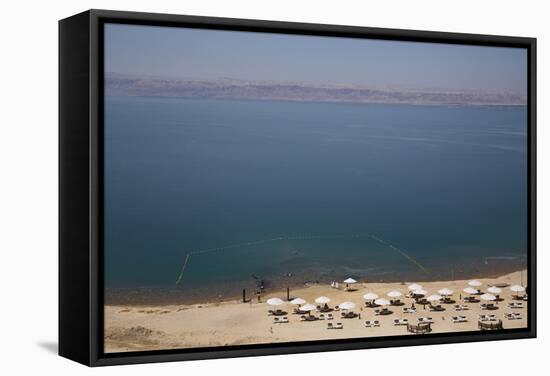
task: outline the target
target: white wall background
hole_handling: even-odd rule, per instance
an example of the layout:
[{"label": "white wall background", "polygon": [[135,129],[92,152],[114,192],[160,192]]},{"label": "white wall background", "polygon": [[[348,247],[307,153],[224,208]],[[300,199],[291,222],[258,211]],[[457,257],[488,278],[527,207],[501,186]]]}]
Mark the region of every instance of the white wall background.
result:
[{"label": "white wall background", "polygon": [[[547,127],[548,109],[550,29],[545,1],[440,1],[404,0],[382,1],[295,1],[199,0],[176,1],[158,0],[64,1],[3,2],[0,39],[0,97],[0,310],[0,373],[4,375],[35,374],[79,375],[83,374],[130,375],[214,373],[253,375],[334,375],[347,373],[386,375],[401,372],[416,374],[435,372],[456,375],[483,373],[520,374],[531,371],[539,374],[548,368],[549,322],[550,277],[544,272],[550,261],[546,253],[550,245],[548,233],[550,202],[547,194],[550,190],[550,131]],[[55,355],[57,336],[57,20],[90,8],[97,8],[305,22],[538,37],[538,142],[539,276],[539,339],[533,340],[447,345],[219,360],[89,369]]]}]

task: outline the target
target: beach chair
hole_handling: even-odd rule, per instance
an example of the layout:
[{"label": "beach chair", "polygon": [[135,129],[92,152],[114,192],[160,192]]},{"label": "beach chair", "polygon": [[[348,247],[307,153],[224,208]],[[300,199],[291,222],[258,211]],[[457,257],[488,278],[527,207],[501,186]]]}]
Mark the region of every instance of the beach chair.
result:
[{"label": "beach chair", "polygon": [[319,320],[325,320],[325,315],[321,313],[319,316]]},{"label": "beach chair", "polygon": [[380,321],[378,320],[374,320],[373,322],[373,326],[375,327],[379,327],[380,325]]},{"label": "beach chair", "polygon": [[327,323],[327,329],[333,329],[335,328],[333,324],[334,323]]},{"label": "beach chair", "polygon": [[303,315],[301,316],[300,317],[300,321],[307,321],[307,317]]},{"label": "beach chair", "polygon": [[451,318],[453,323],[463,323],[468,321],[467,317],[459,315],[460,316],[452,316]]},{"label": "beach chair", "polygon": [[504,316],[506,319],[511,320],[515,320],[516,316],[511,313],[505,313]]},{"label": "beach chair", "polygon": [[373,327],[374,325],[374,321],[370,320],[366,320],[365,322],[365,326],[368,327]]},{"label": "beach chair", "polygon": [[512,302],[507,305],[511,308],[517,309],[525,307],[523,305],[523,303],[519,302]]},{"label": "beach chair", "polygon": [[431,305],[429,308],[429,311],[435,312],[439,312],[447,310],[446,309],[440,305],[436,305],[436,306]]},{"label": "beach chair", "polygon": [[343,329],[343,324],[341,322],[337,322],[335,326],[335,329]]},{"label": "beach chair", "polygon": [[273,318],[273,323],[275,324],[280,322],[279,318],[278,317],[274,317],[276,318]]},{"label": "beach chair", "polygon": [[326,319],[328,320],[332,320],[334,318],[332,314],[330,313],[326,315]]},{"label": "beach chair", "polygon": [[429,317],[418,317],[417,320],[420,323],[433,323],[433,318]]},{"label": "beach chair", "polygon": [[289,321],[288,317],[285,316],[284,318],[283,316],[279,322],[280,323],[289,323]]}]

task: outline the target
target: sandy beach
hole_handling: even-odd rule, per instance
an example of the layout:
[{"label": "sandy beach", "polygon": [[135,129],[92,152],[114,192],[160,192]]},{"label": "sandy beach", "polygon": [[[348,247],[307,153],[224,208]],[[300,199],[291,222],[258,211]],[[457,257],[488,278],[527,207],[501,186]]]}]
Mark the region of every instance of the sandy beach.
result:
[{"label": "sandy beach", "polygon": [[[188,305],[134,306],[106,305],[105,310],[105,352],[117,352],[252,344],[351,338],[363,338],[409,334],[406,325],[394,325],[394,319],[405,319],[414,324],[420,316],[433,318],[432,333],[467,331],[477,331],[479,314],[492,314],[502,321],[504,329],[527,327],[527,310],[525,301],[522,308],[509,308],[507,304],[514,301],[508,286],[521,283],[521,276],[527,276],[526,271],[519,271],[496,278],[477,278],[483,285],[479,287],[483,293],[491,286],[496,285],[502,288],[501,301],[495,303],[498,308],[494,310],[481,310],[481,303],[464,303],[459,299],[469,295],[462,291],[468,286],[466,280],[433,282],[411,281],[399,283],[355,283],[355,291],[345,291],[341,282],[339,290],[327,285],[311,285],[291,291],[291,298],[299,297],[312,304],[321,295],[331,299],[330,308],[349,300],[357,305],[353,311],[360,317],[346,319],[340,317],[340,311],[333,311],[334,320],[299,321],[301,315],[291,313],[294,307],[286,299],[286,292],[276,291],[265,294],[259,303],[256,298],[247,303],[237,300]],[[459,304],[468,305],[468,310],[456,312],[453,304],[442,304],[446,311],[433,312],[416,303],[416,313],[403,313],[403,307],[410,307],[414,300],[403,296],[408,293],[407,285],[411,283],[420,283],[427,292],[426,296],[437,293],[441,288],[448,288],[454,291],[452,298]],[[363,295],[372,291],[381,297],[389,299],[386,295],[391,290],[401,291],[403,306],[388,306],[392,314],[377,317],[374,308],[366,308]],[[289,323],[274,323],[274,316],[268,315],[268,310],[273,309],[265,301],[272,297],[279,297],[286,302],[279,308],[287,312]],[[466,315],[468,322],[453,323],[451,316]],[[365,320],[379,320],[380,327],[365,327]],[[505,318],[505,313],[518,312],[522,318],[511,320]],[[343,329],[327,329],[328,323],[342,323]],[[317,316],[321,315],[317,311],[312,313]]]}]

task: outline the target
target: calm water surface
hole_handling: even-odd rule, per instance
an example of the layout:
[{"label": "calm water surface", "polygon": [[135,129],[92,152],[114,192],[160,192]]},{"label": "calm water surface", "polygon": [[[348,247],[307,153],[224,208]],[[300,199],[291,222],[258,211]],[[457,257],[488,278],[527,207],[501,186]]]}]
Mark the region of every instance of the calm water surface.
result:
[{"label": "calm water surface", "polygon": [[[266,280],[267,285],[280,287],[308,281],[328,281],[349,276],[374,281],[453,279],[514,270],[525,265],[527,234],[527,115],[525,107],[458,107],[235,101],[162,98],[108,97],[105,104],[105,279],[108,299],[121,300],[146,296],[167,297],[187,300],[239,294],[243,287],[252,288],[257,278]],[[187,253],[191,254],[182,274]]]}]

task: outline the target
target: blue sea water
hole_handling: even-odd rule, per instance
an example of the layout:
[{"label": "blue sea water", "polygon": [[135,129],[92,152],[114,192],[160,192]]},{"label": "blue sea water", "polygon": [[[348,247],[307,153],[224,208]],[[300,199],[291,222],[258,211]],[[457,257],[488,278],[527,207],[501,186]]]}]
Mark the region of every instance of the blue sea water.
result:
[{"label": "blue sea water", "polygon": [[[151,291],[162,296],[162,291],[187,299],[208,296],[238,295],[243,287],[254,287],[256,277],[278,287],[309,281],[331,281],[351,276],[368,281],[455,279],[513,270],[525,266],[527,237],[527,117],[526,107],[426,106],[127,97],[107,97],[105,104],[104,159],[104,254],[106,287],[111,291]],[[192,253],[183,272],[182,268],[188,253]]]}]

